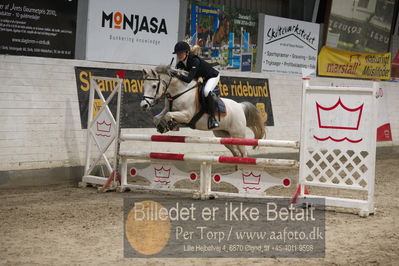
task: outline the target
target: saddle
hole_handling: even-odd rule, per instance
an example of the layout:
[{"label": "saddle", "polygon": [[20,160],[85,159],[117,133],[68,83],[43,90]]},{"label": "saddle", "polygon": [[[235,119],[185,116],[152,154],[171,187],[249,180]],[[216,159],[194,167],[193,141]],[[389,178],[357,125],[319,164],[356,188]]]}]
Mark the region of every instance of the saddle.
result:
[{"label": "saddle", "polygon": [[[195,129],[195,125],[198,120],[202,117],[202,115],[206,113],[209,114],[208,106],[203,92],[204,88],[204,84],[203,83],[199,83],[197,88],[196,91],[196,112],[197,112],[191,120],[187,125],[188,126],[193,129]],[[224,103],[220,97],[220,89],[217,85],[213,91],[216,95],[218,98],[216,109],[218,111],[215,113],[215,117],[217,115],[220,122],[220,118],[226,116],[226,108]]]}]

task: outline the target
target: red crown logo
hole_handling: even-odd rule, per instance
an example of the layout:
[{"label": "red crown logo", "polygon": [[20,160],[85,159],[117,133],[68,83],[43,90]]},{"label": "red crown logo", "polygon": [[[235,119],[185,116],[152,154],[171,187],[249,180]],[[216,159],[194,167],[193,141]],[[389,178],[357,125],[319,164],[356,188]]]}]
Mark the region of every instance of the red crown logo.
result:
[{"label": "red crown logo", "polygon": [[168,178],[170,177],[170,173],[171,169],[165,169],[162,165],[162,167],[157,169],[157,168],[154,167],[155,177],[158,178]]},{"label": "red crown logo", "polygon": [[111,128],[111,123],[109,123],[109,124],[105,122],[105,119],[103,122],[99,123],[98,121],[96,122],[97,130],[97,131],[104,132],[110,132]]},{"label": "red crown logo", "polygon": [[[364,103],[358,107],[354,108],[349,108],[343,104],[340,98],[339,98],[336,104],[330,107],[322,107],[317,101],[316,104],[317,112],[319,128],[345,129],[350,130],[358,130],[360,124]],[[338,120],[342,118],[345,119]]]},{"label": "red crown logo", "polygon": [[246,174],[242,173],[243,183],[244,184],[259,185],[260,181],[261,174],[257,175],[253,174],[253,172],[252,172],[248,174]]}]

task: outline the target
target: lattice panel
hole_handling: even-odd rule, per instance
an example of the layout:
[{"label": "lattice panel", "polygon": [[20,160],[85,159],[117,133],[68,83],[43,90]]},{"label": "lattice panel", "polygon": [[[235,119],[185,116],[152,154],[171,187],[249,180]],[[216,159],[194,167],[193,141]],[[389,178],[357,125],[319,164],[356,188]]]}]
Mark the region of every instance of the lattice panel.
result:
[{"label": "lattice panel", "polygon": [[376,84],[373,88],[353,87],[334,87],[308,86],[305,81],[305,100],[303,108],[303,126],[301,134],[301,156],[300,183],[315,186],[361,190],[374,189],[375,149],[376,135],[375,137],[376,101],[374,94],[376,90]]},{"label": "lattice panel", "polygon": [[305,162],[306,167],[304,170],[304,181],[306,184],[315,185],[320,184],[338,186],[351,189],[367,190],[368,184],[369,168],[367,167],[369,155],[367,151],[358,152],[351,150],[342,150],[336,149],[330,150],[307,150]]},{"label": "lattice panel", "polygon": [[332,194],[328,189],[316,194],[301,195],[305,198],[314,197],[324,197],[326,206],[342,207],[359,209],[362,214],[366,215],[375,211],[374,206],[375,168],[377,107],[376,94],[379,84],[375,81],[372,87],[324,86],[309,86],[309,80],[304,80],[303,94],[301,140],[300,161],[300,169],[298,184],[302,185],[336,189],[367,191],[367,200],[357,198],[358,193],[351,193],[347,191],[338,194],[334,197],[328,195]]}]

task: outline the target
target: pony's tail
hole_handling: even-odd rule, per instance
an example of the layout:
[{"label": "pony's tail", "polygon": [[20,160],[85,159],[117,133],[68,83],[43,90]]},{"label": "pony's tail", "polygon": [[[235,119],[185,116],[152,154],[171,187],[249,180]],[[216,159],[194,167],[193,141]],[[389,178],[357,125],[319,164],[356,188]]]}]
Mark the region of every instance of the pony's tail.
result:
[{"label": "pony's tail", "polygon": [[[262,139],[266,137],[266,133],[264,124],[267,119],[267,113],[265,118],[264,118],[256,107],[252,103],[248,102],[242,102],[241,104],[243,108],[245,114],[246,120],[246,126],[250,128],[253,131],[255,140],[256,139]],[[256,147],[255,145],[254,148]]]}]

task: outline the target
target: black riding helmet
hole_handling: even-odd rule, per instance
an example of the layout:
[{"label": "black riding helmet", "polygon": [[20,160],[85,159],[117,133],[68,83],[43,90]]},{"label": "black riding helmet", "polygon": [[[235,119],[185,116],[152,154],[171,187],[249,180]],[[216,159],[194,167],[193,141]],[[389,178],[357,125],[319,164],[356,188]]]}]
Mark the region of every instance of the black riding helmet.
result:
[{"label": "black riding helmet", "polygon": [[182,52],[186,52],[190,50],[190,47],[188,43],[183,41],[178,41],[180,42],[177,42],[174,48],[174,50],[173,54],[181,53]]}]

